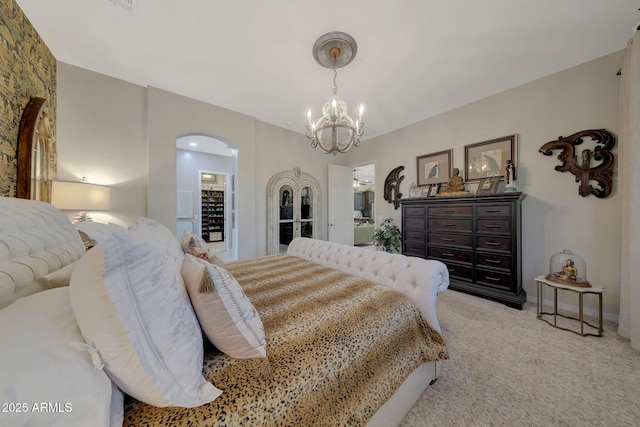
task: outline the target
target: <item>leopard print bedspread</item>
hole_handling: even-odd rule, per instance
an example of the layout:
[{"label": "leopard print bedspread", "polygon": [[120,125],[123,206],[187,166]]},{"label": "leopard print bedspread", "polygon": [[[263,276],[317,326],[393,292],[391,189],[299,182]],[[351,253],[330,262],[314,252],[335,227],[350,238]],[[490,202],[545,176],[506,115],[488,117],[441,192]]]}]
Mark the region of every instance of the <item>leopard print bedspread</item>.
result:
[{"label": "leopard print bedspread", "polygon": [[224,393],[212,403],[195,408],[157,408],[127,397],[124,426],[363,426],[389,398],[414,369],[424,362],[448,359],[449,355],[443,338],[425,322],[415,304],[408,298],[388,288],[292,256],[274,255],[226,264],[229,270],[241,285],[261,316],[268,342],[268,357],[274,374],[268,379],[258,375],[263,359],[232,359],[210,345],[205,347],[204,376]]}]

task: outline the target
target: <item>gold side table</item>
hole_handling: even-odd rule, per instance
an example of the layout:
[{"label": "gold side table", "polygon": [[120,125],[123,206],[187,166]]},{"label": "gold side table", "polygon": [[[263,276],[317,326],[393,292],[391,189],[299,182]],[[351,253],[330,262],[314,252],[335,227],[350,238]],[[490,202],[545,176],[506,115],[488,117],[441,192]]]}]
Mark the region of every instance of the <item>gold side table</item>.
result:
[{"label": "gold side table", "polygon": [[[568,331],[583,336],[596,336],[601,337],[603,333],[603,313],[602,302],[604,287],[576,287],[553,282],[546,279],[545,276],[539,276],[534,279],[537,284],[537,318],[556,328]],[[579,315],[576,317],[558,313],[558,290],[568,291],[579,294]],[[594,325],[584,320],[583,306],[585,294],[593,294],[598,296],[598,326]],[[543,284],[553,289],[553,312],[547,312],[543,311]],[[575,330],[563,327],[557,325],[557,316],[578,321],[580,328],[579,332]],[[598,334],[584,332],[584,325],[587,325],[597,330]],[[553,315],[553,323],[542,317],[544,315]]]}]

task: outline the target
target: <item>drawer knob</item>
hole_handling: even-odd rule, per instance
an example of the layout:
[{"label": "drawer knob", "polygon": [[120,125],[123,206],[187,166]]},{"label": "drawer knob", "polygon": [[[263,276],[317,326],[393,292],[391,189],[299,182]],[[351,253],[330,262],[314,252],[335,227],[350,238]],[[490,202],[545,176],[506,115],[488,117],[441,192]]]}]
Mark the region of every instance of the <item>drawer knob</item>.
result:
[{"label": "drawer knob", "polygon": [[453,253],[443,252],[443,255],[446,256],[455,256],[455,254]]},{"label": "drawer knob", "polygon": [[487,209],[486,212],[494,213],[499,212],[501,212],[501,210],[497,209]]},{"label": "drawer knob", "polygon": [[500,263],[500,260],[486,259],[485,257],[485,261],[489,263],[497,264]]},{"label": "drawer knob", "polygon": [[489,276],[485,276],[487,280],[496,281],[500,281],[500,279],[498,278],[493,277]]},{"label": "drawer knob", "polygon": [[441,240],[448,242],[452,242],[456,240],[452,238],[451,238],[444,238]]},{"label": "drawer knob", "polygon": [[492,224],[488,225],[487,224],[486,228],[502,228],[502,226],[500,225],[490,225]]},{"label": "drawer knob", "polygon": [[445,225],[443,226],[449,227],[453,227],[456,225],[453,223],[446,223],[442,225]]},{"label": "drawer knob", "polygon": [[500,246],[500,243],[499,242],[485,241],[484,243],[489,246]]}]

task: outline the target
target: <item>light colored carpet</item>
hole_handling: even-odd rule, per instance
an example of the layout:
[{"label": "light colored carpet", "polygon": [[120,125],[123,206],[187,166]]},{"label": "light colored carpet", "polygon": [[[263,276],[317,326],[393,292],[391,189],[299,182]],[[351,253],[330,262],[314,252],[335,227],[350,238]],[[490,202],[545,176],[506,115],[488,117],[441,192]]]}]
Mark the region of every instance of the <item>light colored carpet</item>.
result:
[{"label": "light colored carpet", "polygon": [[536,318],[535,302],[526,304],[523,311],[509,308],[501,304],[449,290],[439,296],[437,304],[438,316],[451,353],[451,360],[444,362],[443,371],[437,382],[426,390],[401,424],[402,427],[441,426],[640,426],[640,353],[632,349],[627,341],[618,336],[616,323],[604,322],[604,337],[583,337],[554,328]]}]

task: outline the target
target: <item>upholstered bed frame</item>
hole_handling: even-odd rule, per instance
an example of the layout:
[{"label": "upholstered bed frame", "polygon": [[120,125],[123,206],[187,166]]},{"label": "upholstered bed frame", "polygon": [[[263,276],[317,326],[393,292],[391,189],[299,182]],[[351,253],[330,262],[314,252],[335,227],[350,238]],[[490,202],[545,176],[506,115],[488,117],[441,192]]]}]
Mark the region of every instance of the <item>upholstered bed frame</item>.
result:
[{"label": "upholstered bed frame", "polygon": [[84,254],[85,250],[79,234],[64,214],[48,203],[30,200],[0,197],[0,308],[7,306],[17,299],[49,288],[47,281],[42,279],[49,274],[59,270],[77,260]]}]

